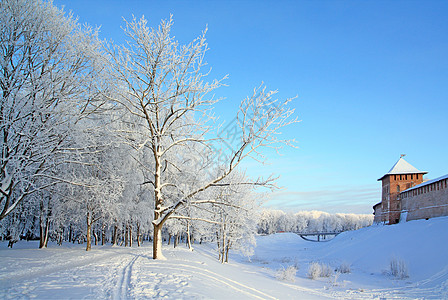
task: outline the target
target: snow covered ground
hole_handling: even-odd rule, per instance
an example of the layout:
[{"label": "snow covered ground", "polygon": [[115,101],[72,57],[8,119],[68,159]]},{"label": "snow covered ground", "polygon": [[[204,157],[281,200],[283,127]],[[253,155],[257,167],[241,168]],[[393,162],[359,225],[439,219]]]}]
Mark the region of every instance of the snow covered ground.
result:
[{"label": "snow covered ground", "polygon": [[[155,261],[151,259],[151,245],[147,243],[142,247],[129,248],[105,246],[94,246],[92,252],[85,252],[82,245],[65,244],[61,247],[53,245],[44,250],[38,250],[36,242],[20,242],[8,250],[6,242],[0,243],[0,299],[30,298],[43,299],[81,299],[85,298],[140,299],[150,298],[201,299],[325,299],[329,298],[362,299],[448,299],[448,217],[430,219],[389,226],[374,226],[353,232],[346,232],[327,242],[308,242],[293,234],[285,233],[257,237],[257,247],[253,256],[249,259],[234,254],[230,264],[219,264],[211,245],[195,245],[195,251],[190,252],[183,245],[176,248],[165,246],[164,251],[167,261]],[[335,269],[342,264],[351,264],[351,272],[313,280],[307,277],[308,265],[314,261],[325,263]],[[404,260],[409,270],[409,278],[395,279],[389,272],[389,263],[392,256]],[[279,269],[291,266],[299,267],[294,282],[278,280],[276,276]]]}]

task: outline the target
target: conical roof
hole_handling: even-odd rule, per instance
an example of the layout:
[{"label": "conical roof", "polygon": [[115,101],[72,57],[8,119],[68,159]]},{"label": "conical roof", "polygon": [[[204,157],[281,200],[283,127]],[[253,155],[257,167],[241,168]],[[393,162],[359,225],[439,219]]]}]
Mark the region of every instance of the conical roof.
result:
[{"label": "conical roof", "polygon": [[385,176],[389,175],[406,174],[424,174],[428,173],[424,171],[420,171],[416,168],[403,159],[403,157],[400,157],[400,158],[389,171],[389,172],[382,176],[378,181],[382,180]]}]

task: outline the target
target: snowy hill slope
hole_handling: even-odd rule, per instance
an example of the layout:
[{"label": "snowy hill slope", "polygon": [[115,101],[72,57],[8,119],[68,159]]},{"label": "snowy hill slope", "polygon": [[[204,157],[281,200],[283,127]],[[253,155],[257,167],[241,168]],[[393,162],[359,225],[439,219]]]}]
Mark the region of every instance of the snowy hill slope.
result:
[{"label": "snowy hill slope", "polygon": [[[377,225],[354,231],[342,233],[332,240],[327,242],[309,242],[302,240],[299,236],[289,233],[284,233],[267,236],[260,236],[257,241],[257,248],[251,261],[269,270],[273,274],[277,269],[291,265],[298,265],[299,269],[296,279],[296,284],[313,286],[317,289],[327,290],[330,295],[337,297],[369,298],[374,297],[391,298],[421,298],[448,299],[448,217],[441,217],[428,220],[420,220],[389,226]],[[351,273],[320,280],[321,286],[306,277],[309,264],[314,261],[322,262],[329,265],[334,269],[343,264],[351,264]],[[404,261],[409,271],[409,278],[399,280],[390,275],[390,260],[395,257]]]},{"label": "snowy hill slope", "polygon": [[447,271],[448,263],[448,217],[414,221],[401,224],[388,226],[374,226],[353,232],[340,234],[332,244],[326,245],[320,249],[323,258],[333,260],[339,260],[343,259],[368,272],[378,273],[389,267],[389,259],[395,256],[402,259],[408,263],[411,280],[415,281],[426,280],[436,273]]},{"label": "snowy hill slope", "polygon": [[[232,253],[231,263],[222,265],[217,260],[213,244],[195,245],[195,251],[191,252],[182,246],[175,249],[164,244],[164,251],[167,261],[155,261],[151,259],[151,246],[148,242],[142,247],[129,248],[105,246],[97,246],[90,252],[85,252],[82,245],[65,244],[61,247],[52,244],[49,249],[39,250],[36,242],[19,242],[14,249],[6,249],[7,242],[0,242],[0,298],[73,299],[235,299],[325,299],[330,298],[343,299],[447,299],[448,283],[448,218],[438,218],[427,221],[423,220],[388,226],[375,226],[341,234],[331,241],[318,243],[305,241],[295,234],[287,233],[257,237],[257,247],[254,255],[249,259]],[[325,263],[335,269],[343,263],[350,263],[352,272],[313,280],[307,277],[308,265],[314,261]],[[392,256],[403,258],[409,268],[409,278],[399,280],[388,274],[389,262]],[[295,266],[299,268],[293,281],[285,281],[277,279],[278,270],[290,266]]]}]

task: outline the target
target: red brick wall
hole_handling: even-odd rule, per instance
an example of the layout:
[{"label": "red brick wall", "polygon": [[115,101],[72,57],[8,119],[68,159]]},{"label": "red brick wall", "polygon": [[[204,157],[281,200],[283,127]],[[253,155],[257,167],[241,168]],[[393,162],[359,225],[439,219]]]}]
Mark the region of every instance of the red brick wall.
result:
[{"label": "red brick wall", "polygon": [[389,207],[389,202],[390,196],[389,192],[390,188],[390,180],[389,176],[387,176],[382,179],[382,199],[381,210],[382,214],[381,218],[381,222],[386,222],[390,219],[388,217]]},{"label": "red brick wall", "polygon": [[400,196],[402,203],[403,213],[407,213],[406,221],[412,220],[443,216],[448,216],[448,180],[446,178],[424,186],[401,194]]}]

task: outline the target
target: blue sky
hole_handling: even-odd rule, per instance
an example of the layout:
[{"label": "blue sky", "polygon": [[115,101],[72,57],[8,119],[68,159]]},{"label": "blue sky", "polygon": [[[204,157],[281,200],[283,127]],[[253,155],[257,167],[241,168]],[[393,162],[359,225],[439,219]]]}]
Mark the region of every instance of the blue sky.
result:
[{"label": "blue sky", "polygon": [[297,149],[284,149],[282,156],[269,155],[269,165],[261,166],[251,162],[246,163],[247,172],[253,176],[274,173],[281,176],[278,183],[283,189],[271,195],[264,206],[294,211],[315,209],[330,212],[372,213],[372,205],[379,202],[381,186],[377,179],[387,172],[404,152],[406,160],[420,170],[428,171],[428,179],[448,174],[448,2],[444,1],[229,1],[90,1],[58,0],[53,3],[79,16],[79,22],[101,26],[101,38],[123,42],[122,18],[145,16],[153,27],[173,13],[174,23],[173,33],[182,44],[191,41],[207,26],[207,38],[210,49],[205,58],[212,70],[210,80],[228,75],[227,86],[219,89],[215,94],[227,99],[217,107],[222,120],[232,120],[240,101],[263,81],[269,89],[277,90],[279,99],[298,96],[293,105],[301,122],[283,130],[284,136],[298,140]]}]

